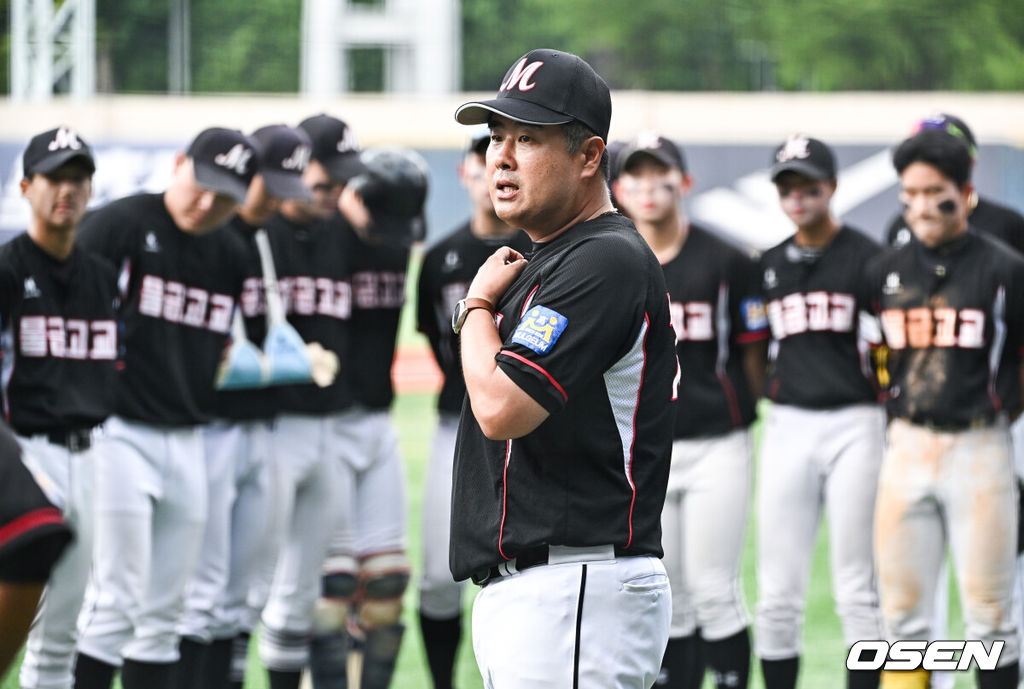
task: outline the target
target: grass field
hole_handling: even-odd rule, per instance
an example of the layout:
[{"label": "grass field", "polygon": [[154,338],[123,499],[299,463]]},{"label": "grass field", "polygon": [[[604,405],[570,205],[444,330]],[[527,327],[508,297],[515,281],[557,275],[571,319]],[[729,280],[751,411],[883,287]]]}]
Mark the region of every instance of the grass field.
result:
[{"label": "grass field", "polygon": [[[799,689],[840,689],[845,686],[845,646],[831,597],[831,582],[828,569],[828,546],[823,523],[815,549],[806,612]],[[394,418],[399,432],[407,479],[409,526],[409,553],[414,565],[414,581],[421,560],[419,527],[423,477],[426,469],[430,440],[436,420],[433,393],[407,392],[399,395],[394,408]],[[421,689],[431,687],[417,621],[414,585],[407,593],[404,617],[407,628],[392,689]],[[456,686],[460,689],[479,689],[482,685],[472,652],[467,619],[467,627],[458,662]],[[754,538],[752,522],[748,527],[743,566],[743,581],[746,598],[751,609],[756,599]],[[425,340],[415,334],[411,308],[407,308],[402,320],[400,342],[405,346],[422,346]],[[250,689],[266,689],[267,683],[252,648],[250,654],[250,670],[246,686]],[[954,593],[950,601],[950,638],[959,638],[962,633],[959,604]],[[16,668],[0,683],[0,689],[17,689]],[[764,689],[755,660],[752,670],[751,689]],[[973,686],[973,673],[957,677],[957,689]],[[415,286],[418,262],[413,260],[407,285]],[[467,589],[465,603],[468,610],[477,587],[470,585]],[[710,681],[706,680],[704,689],[711,689]]]}]

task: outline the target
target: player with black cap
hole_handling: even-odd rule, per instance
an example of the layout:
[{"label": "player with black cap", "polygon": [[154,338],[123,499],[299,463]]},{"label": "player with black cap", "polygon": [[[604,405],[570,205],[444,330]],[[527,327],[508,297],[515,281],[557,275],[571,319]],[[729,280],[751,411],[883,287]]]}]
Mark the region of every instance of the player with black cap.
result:
[{"label": "player with black cap", "polygon": [[0,248],[0,340],[3,344],[3,411],[25,453],[25,460],[35,474],[48,484],[50,492],[78,537],[60,560],[29,638],[20,676],[21,687],[53,689],[70,686],[76,638],[76,624],[92,561],[93,430],[112,412],[118,334],[115,321],[116,273],[106,262],[73,245],[76,229],[90,197],[95,163],[90,146],[72,129],[61,127],[34,136],[24,153],[21,189],[32,210],[29,229]]},{"label": "player with black cap", "polygon": [[458,428],[453,483],[450,566],[456,581],[471,578],[482,587],[473,606],[473,646],[486,687],[576,686],[581,687],[650,687],[656,680],[669,631],[671,605],[668,579],[661,561],[661,515],[669,473],[674,396],[679,373],[665,283],[659,263],[635,227],[610,204],[606,144],[612,111],[608,86],[581,57],[540,48],[524,55],[509,68],[493,100],[465,103],[455,113],[460,124],[489,123],[492,139],[485,158],[495,213],[510,226],[523,228],[534,243],[528,259],[512,248],[500,248],[485,261],[453,314],[453,329],[460,335],[462,365],[468,396]]},{"label": "player with black cap", "polygon": [[[273,689],[297,688],[309,660],[311,634],[323,623],[316,608],[321,589],[321,571],[341,504],[338,476],[345,449],[344,420],[354,401],[349,377],[342,372],[323,388],[311,383],[283,386],[276,391],[275,462],[282,509],[283,538],[262,618],[259,652]],[[287,199],[264,225],[275,266],[287,321],[306,342],[317,342],[335,355],[342,364],[350,365],[352,294],[350,255],[345,235],[337,230],[338,199],[350,176],[364,170],[354,137],[345,122],[324,114],[311,117],[298,124],[311,141],[311,156],[301,179],[312,192],[312,199]]]},{"label": "player with black cap", "polygon": [[679,383],[670,479],[662,520],[665,565],[672,585],[673,605],[671,636],[664,656],[660,686],[679,688],[700,686],[706,661],[717,687],[746,688],[750,662],[749,618],[740,583],[740,568],[745,538],[752,473],[750,426],[756,416],[755,403],[763,383],[767,330],[756,265],[750,257],[689,220],[682,203],[693,183],[682,151],[672,140],[646,131],[627,143],[618,155],[619,171],[612,191],[662,264],[668,289],[678,357],[685,369]]},{"label": "player with black cap", "polygon": [[465,392],[459,356],[458,341],[451,330],[451,315],[458,300],[465,298],[469,284],[481,264],[499,247],[510,246],[521,254],[529,250],[529,236],[510,227],[496,215],[489,194],[489,179],[486,173],[485,156],[491,134],[485,127],[474,133],[458,167],[458,178],[469,196],[472,212],[469,220],[436,243],[424,256],[417,289],[417,321],[419,331],[427,336],[444,380],[437,402],[438,421],[430,452],[422,509],[422,535],[423,573],[419,583],[419,616],[425,650],[435,689],[450,689],[456,655],[462,631],[462,584],[453,580],[448,563],[452,472],[456,432]]},{"label": "player with black cap", "polygon": [[122,684],[127,688],[168,689],[173,686],[185,587],[199,556],[206,515],[206,471],[200,426],[211,419],[213,383],[237,299],[249,270],[245,245],[232,233],[219,230],[244,200],[260,159],[251,141],[238,131],[212,127],[198,134],[185,152],[176,155],[172,180],[164,193],[140,194],[116,201],[84,218],[77,242],[108,260],[119,270],[121,332],[115,410],[98,441],[95,490],[96,524],[94,567],[82,620],[75,684],[79,689],[109,689],[115,668],[122,666]]},{"label": "player with black cap", "polygon": [[359,679],[361,689],[385,689],[390,683],[405,629],[401,621],[403,595],[409,580],[410,565],[406,553],[406,504],[403,466],[389,409],[392,398],[391,367],[394,357],[399,316],[404,299],[405,272],[412,243],[422,238],[425,230],[423,211],[428,189],[428,167],[420,155],[409,149],[380,148],[362,152],[363,172],[353,177],[342,191],[332,230],[344,236],[353,273],[352,354],[341,374],[349,379],[355,402],[337,430],[343,439],[338,470],[340,514],[324,568],[324,595],[318,604],[318,624],[312,648],[311,665],[313,684],[317,689],[344,686],[349,648],[361,649]]},{"label": "player with black cap", "polygon": [[21,648],[37,610],[38,603],[55,564],[73,538],[71,530],[62,518],[60,509],[50,502],[25,465],[20,446],[7,426],[0,421],[0,677],[4,676]]},{"label": "player with black cap", "polygon": [[[800,134],[791,136],[775,150],[770,175],[778,193],[780,206],[796,227],[794,235],[764,253],[761,259],[762,290],[771,336],[765,396],[774,402],[764,423],[758,483],[758,594],[755,641],[766,689],[793,689],[796,685],[801,650],[800,633],[810,565],[822,509],[827,509],[836,606],[846,643],[881,638],[881,615],[875,583],[871,530],[885,419],[869,356],[869,341],[877,338],[860,328],[869,305],[863,295],[864,266],[883,249],[861,232],[834,219],[829,205],[836,188],[836,158],[824,142]],[[878,685],[878,672],[849,670],[848,689],[872,689]]]},{"label": "player with black cap", "polygon": [[[275,474],[272,423],[277,408],[274,387],[250,387],[242,390],[220,390],[213,401],[214,421],[203,428],[208,484],[208,516],[200,560],[187,590],[185,618],[179,628],[182,638],[178,685],[188,689],[203,681],[219,689],[227,686],[235,638],[246,647],[268,586],[260,577],[272,568],[280,544],[278,482]],[[303,130],[279,124],[259,128],[250,136],[258,149],[260,163],[243,204],[225,229],[237,235],[248,249],[251,268],[234,317],[245,322],[240,334],[233,331],[233,337],[263,345],[268,331],[264,278],[256,236],[284,199],[310,200],[313,195],[301,178],[310,157],[311,141]],[[262,377],[251,385],[263,386]]]}]

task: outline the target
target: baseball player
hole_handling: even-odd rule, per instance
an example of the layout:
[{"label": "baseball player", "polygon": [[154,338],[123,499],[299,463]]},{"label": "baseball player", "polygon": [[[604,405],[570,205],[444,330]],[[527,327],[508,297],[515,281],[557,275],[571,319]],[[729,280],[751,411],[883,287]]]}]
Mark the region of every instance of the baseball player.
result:
[{"label": "baseball player", "polygon": [[471,578],[483,587],[473,606],[473,646],[486,687],[650,687],[656,680],[669,631],[671,599],[662,556],[660,519],[669,471],[674,393],[679,374],[664,281],[658,262],[635,228],[609,203],[606,143],[612,104],[606,83],[578,56],[544,48],[528,52],[507,71],[495,99],[461,105],[455,117],[462,124],[489,123],[492,138],[486,156],[491,198],[498,216],[511,226],[524,228],[534,244],[528,260],[511,248],[500,248],[482,265],[453,316],[453,329],[460,333],[462,362],[468,396],[459,425],[454,466],[450,565],[456,581]]},{"label": "baseball player", "polygon": [[[956,571],[966,628],[965,638],[1005,642],[996,669],[978,673],[978,687],[1007,688],[1017,686],[1019,655],[1016,619],[1011,610],[1017,539],[1017,501],[1007,419],[1020,409],[1020,375],[1024,305],[1024,259],[986,234],[970,231],[972,155],[961,139],[928,127],[902,143],[893,154],[906,218],[917,240],[871,263],[868,284],[890,353],[889,435],[879,483],[875,530],[876,549],[884,616],[890,637],[897,639],[929,639],[939,569],[948,543]],[[882,687],[928,687],[928,672],[884,673]]]},{"label": "baseball player", "polygon": [[[279,501],[273,492],[282,485],[274,474],[272,421],[277,409],[275,388],[223,390],[215,397],[213,414],[218,419],[203,429],[207,468],[208,516],[201,556],[187,593],[185,618],[179,628],[182,637],[179,683],[183,689],[205,683],[212,689],[227,689],[234,638],[251,633],[254,620],[247,601],[250,587],[256,574],[273,566],[279,544]],[[280,124],[260,128],[250,136],[259,150],[260,166],[249,187],[246,200],[225,230],[236,234],[247,245],[253,270],[246,280],[239,306],[244,316],[247,341],[263,343],[267,332],[264,280],[254,236],[286,199],[311,200],[312,194],[301,178],[312,150],[309,138],[302,130]]]},{"label": "baseball player", "polygon": [[[885,420],[869,358],[869,347],[859,328],[860,314],[868,306],[860,296],[865,263],[882,249],[859,231],[836,221],[829,204],[836,188],[836,163],[832,149],[817,139],[795,134],[776,149],[770,173],[783,210],[797,228],[794,235],[764,253],[761,260],[762,287],[771,336],[765,395],[774,402],[764,423],[758,485],[758,597],[755,638],[766,689],[793,689],[796,685],[801,647],[800,634],[812,553],[823,507],[828,512],[830,559],[836,606],[847,645],[863,639],[881,639],[882,625],[875,583],[871,531]],[[850,671],[846,683],[852,689],[877,687],[878,672]]]},{"label": "baseball player", "polygon": [[60,509],[50,502],[23,463],[21,448],[6,425],[0,423],[0,677],[4,676],[21,647],[37,610],[38,601],[56,563],[72,539],[72,531],[62,518]]},{"label": "baseball player", "polygon": [[740,572],[751,483],[750,425],[756,417],[755,403],[764,380],[767,328],[756,266],[749,257],[688,220],[681,202],[693,184],[682,152],[671,140],[646,132],[630,142],[619,154],[619,174],[612,190],[661,263],[669,293],[672,323],[676,334],[678,359],[685,366],[680,382],[668,492],[662,518],[664,560],[673,591],[672,625],[658,686],[685,688],[701,686],[706,661],[719,688],[748,686],[750,656],[749,617],[741,591]]},{"label": "baseball player", "polygon": [[[969,219],[971,227],[990,234],[1024,254],[1024,216],[1011,209],[979,196],[976,190],[969,199]],[[915,133],[924,129],[937,129],[962,139],[968,147],[972,161],[972,166],[976,165],[978,150],[976,140],[971,130],[963,120],[951,114],[937,113],[919,121],[915,128]],[[912,240],[913,233],[904,214],[900,213],[891,220],[887,233],[888,243],[897,249]]]},{"label": "baseball player", "polygon": [[259,160],[249,138],[234,130],[212,128],[202,131],[175,160],[172,180],[164,193],[135,195],[112,203],[84,218],[77,242],[109,260],[119,269],[121,346],[115,408],[98,443],[95,480],[95,532],[94,569],[80,623],[81,636],[74,684],[79,689],[108,689],[116,667],[120,666],[122,686],[167,689],[173,687],[185,588],[199,555],[206,516],[206,471],[200,426],[209,421],[214,377],[247,271],[245,245],[232,233],[218,231],[243,201]]},{"label": "baseball player", "polygon": [[347,651],[357,645],[361,650],[360,689],[386,689],[390,683],[404,631],[401,619],[403,594],[408,584],[410,567],[406,553],[406,525],[404,472],[389,409],[394,396],[391,375],[411,243],[424,237],[423,208],[427,192],[427,165],[417,153],[404,149],[374,149],[361,155],[367,170],[351,179],[341,194],[335,231],[346,235],[353,271],[352,360],[345,373],[351,382],[356,404],[338,427],[346,445],[339,464],[341,513],[324,568],[323,596],[318,605],[318,634],[313,643],[311,663],[313,687],[323,689],[347,686]]},{"label": "baseball player", "polygon": [[87,208],[95,164],[89,145],[70,128],[61,127],[34,136],[23,154],[22,193],[32,208],[29,229],[0,248],[0,340],[2,347],[4,413],[25,452],[26,464],[46,485],[77,537],[58,564],[28,642],[19,678],[25,689],[70,687],[76,637],[76,621],[82,603],[92,558],[93,429],[110,415],[114,401],[110,393],[116,373],[117,331],[115,320],[116,274],[103,260],[90,255],[73,245],[77,225]]},{"label": "baseball player", "polygon": [[472,215],[468,221],[435,244],[424,256],[417,291],[417,319],[419,331],[428,337],[435,359],[443,374],[444,382],[437,401],[438,421],[431,447],[422,508],[422,547],[423,573],[419,583],[419,620],[434,689],[451,689],[455,659],[462,633],[461,614],[462,584],[453,580],[448,564],[452,464],[454,459],[455,437],[465,392],[459,359],[458,342],[451,330],[451,315],[459,299],[465,298],[469,284],[481,264],[499,247],[510,246],[521,254],[527,252],[530,246],[528,235],[508,227],[496,214],[488,192],[489,182],[486,172],[485,155],[490,136],[486,128],[473,136],[458,169],[458,176],[472,203]]},{"label": "baseball player", "polygon": [[[319,619],[314,616],[321,585],[321,569],[342,499],[338,470],[347,447],[342,423],[353,405],[353,392],[348,376],[338,375],[329,386],[319,387],[311,383],[283,387],[276,395],[279,412],[275,424],[275,456],[284,516],[284,539],[262,616],[259,653],[269,675],[271,689],[296,689],[309,662],[309,645]],[[351,175],[362,169],[354,139],[345,122],[323,114],[305,119],[299,126],[311,140],[311,157],[302,179],[312,191],[312,200],[287,200],[265,225],[276,266],[288,321],[306,342],[318,342],[346,364],[353,356],[350,343],[352,300],[351,261],[345,237],[335,226],[339,194]]]}]

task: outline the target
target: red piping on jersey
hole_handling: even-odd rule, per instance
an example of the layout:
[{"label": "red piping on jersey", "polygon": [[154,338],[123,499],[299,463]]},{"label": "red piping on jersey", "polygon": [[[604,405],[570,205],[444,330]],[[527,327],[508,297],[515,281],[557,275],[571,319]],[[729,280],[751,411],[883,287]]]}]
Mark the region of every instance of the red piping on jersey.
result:
[{"label": "red piping on jersey", "polygon": [[508,490],[507,477],[507,473],[511,451],[511,439],[506,440],[506,455],[503,470],[503,479],[502,484],[503,488],[502,505],[502,513],[501,522],[499,528],[499,534],[498,547],[499,555],[506,561],[510,560],[503,551],[502,546],[503,532],[507,511],[507,494]]},{"label": "red piping on jersey", "polygon": [[629,536],[624,548],[629,548],[631,544],[633,535],[632,520],[636,499],[636,487],[632,477],[632,470],[637,427],[636,422],[646,367],[646,337],[650,327],[648,314],[645,311],[645,328],[642,346],[643,363],[641,371],[640,383],[638,387],[636,402],[634,409],[632,434],[627,478],[632,492],[628,521],[628,528]]},{"label": "red piping on jersey", "polygon": [[738,343],[745,344],[761,341],[768,338],[769,334],[768,330],[761,330],[757,331],[751,331],[737,335],[736,339]]},{"label": "red piping on jersey", "polygon": [[719,372],[717,376],[725,394],[727,399],[731,418],[734,426],[737,427],[742,424],[742,416],[739,407],[735,389],[730,380],[725,372]]},{"label": "red piping on jersey", "polygon": [[525,301],[524,301],[520,316],[521,319],[525,314],[531,304],[533,298],[536,292],[540,288],[538,283],[529,294]]},{"label": "red piping on jersey", "polygon": [[533,362],[509,350],[501,350],[499,354],[506,355],[524,363],[542,373],[559,392],[562,396],[564,402],[567,402],[568,398],[566,393],[556,380],[545,370],[541,367]]},{"label": "red piping on jersey", "polygon": [[19,517],[0,528],[0,545],[4,545],[17,537],[43,526],[51,524],[63,524],[61,513],[57,508],[48,507],[35,510]]}]

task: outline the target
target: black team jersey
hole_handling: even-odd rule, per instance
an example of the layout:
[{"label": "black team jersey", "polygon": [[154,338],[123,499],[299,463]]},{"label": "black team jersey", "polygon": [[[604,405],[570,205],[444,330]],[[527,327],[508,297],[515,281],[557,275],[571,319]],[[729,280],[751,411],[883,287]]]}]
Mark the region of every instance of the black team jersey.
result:
[{"label": "black team jersey", "polygon": [[857,230],[843,225],[828,246],[821,250],[809,250],[799,247],[791,237],[765,252],[761,259],[762,292],[772,337],[769,349],[769,364],[765,396],[779,403],[814,409],[826,409],[878,400],[878,389],[870,363],[868,342],[859,334],[859,314],[870,306],[864,300],[864,269],[868,260],[884,249]]},{"label": "black team jersey", "polygon": [[[976,206],[969,215],[970,226],[974,229],[994,236],[1024,255],[1024,216],[1011,209],[980,197]],[[910,242],[914,236],[901,213],[892,218],[887,234],[887,241],[890,246],[898,248]]]},{"label": "black team jersey", "polygon": [[19,445],[7,427],[0,423],[0,582],[46,582],[53,565],[72,538],[72,533],[62,519],[61,511],[48,500],[23,463]]},{"label": "black team jersey", "polygon": [[679,254],[663,267],[669,294],[672,320],[677,340],[677,353],[681,371],[675,428],[675,438],[690,438],[720,435],[750,425],[756,416],[755,399],[743,365],[742,346],[769,337],[760,290],[756,264],[740,251],[696,225],[692,225]]},{"label": "black team jersey", "polygon": [[480,266],[500,247],[509,246],[521,253],[526,253],[531,245],[528,235],[520,231],[511,236],[481,238],[474,235],[468,222],[440,241],[425,253],[420,273],[417,294],[417,326],[419,331],[428,337],[435,358],[444,376],[444,382],[437,401],[438,411],[448,413],[460,413],[466,389],[462,374],[458,340],[451,329],[451,318],[457,302],[466,297],[467,291]]},{"label": "black team jersey", "polygon": [[523,437],[507,441],[488,441],[474,418],[468,400],[463,409],[457,439],[453,486],[450,563],[456,581],[512,558],[525,548],[541,545],[591,546],[613,544],[618,555],[662,555],[660,518],[665,496],[671,453],[674,387],[679,377],[664,277],[656,258],[630,222],[619,214],[607,214],[573,227],[549,242],[535,244],[527,266],[497,304],[496,320],[503,346],[496,359],[502,371],[551,414],[539,427]]},{"label": "black team jersey", "polygon": [[325,220],[315,220],[307,224],[294,223],[278,213],[270,219],[266,225],[288,321],[307,343],[317,342],[338,356],[339,372],[332,384],[322,388],[312,383],[279,387],[277,398],[281,411],[320,415],[344,410],[352,406],[353,396],[348,370],[361,365],[351,357],[352,293],[349,246],[344,232],[339,231],[340,216]]},{"label": "black team jersey", "polygon": [[348,223],[338,220],[351,254],[353,306],[352,323],[352,365],[349,369],[356,403],[368,409],[384,410],[389,408],[393,400],[392,366],[395,354],[400,314],[405,301],[405,282],[410,253],[408,248],[385,244],[377,244],[361,240]]},{"label": "black team jersey", "polygon": [[160,426],[189,426],[211,421],[216,370],[228,338],[235,301],[251,268],[246,265],[246,248],[235,234],[218,229],[200,236],[179,230],[166,208],[162,194],[140,194],[113,202],[83,218],[76,237],[79,245],[108,259],[119,270],[121,345],[115,409],[119,417]]},{"label": "black team jersey", "polygon": [[1024,323],[1024,259],[1001,242],[983,233],[970,232],[934,250],[916,241],[871,261],[868,274],[874,310],[879,314],[886,343],[890,349],[889,364],[892,381],[888,406],[891,415],[915,422],[954,429],[992,421],[1000,411],[1016,412],[1020,404],[1020,361]]},{"label": "black team jersey", "polygon": [[[224,231],[234,233],[246,248],[246,261],[250,269],[237,304],[244,317],[247,339],[261,349],[266,333],[266,305],[262,270],[254,238],[258,228],[251,226],[236,214],[225,227]],[[278,405],[277,398],[279,390],[275,387],[215,391],[213,417],[237,421],[267,420],[276,415]]]},{"label": "black team jersey", "polygon": [[27,435],[56,431],[87,429],[100,423],[113,411],[118,343],[115,303],[117,295],[116,272],[104,261],[75,246],[66,260],[58,260],[49,255],[24,232],[0,248],[0,342],[2,346],[3,404],[5,417],[18,434]]}]

